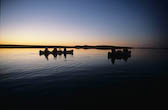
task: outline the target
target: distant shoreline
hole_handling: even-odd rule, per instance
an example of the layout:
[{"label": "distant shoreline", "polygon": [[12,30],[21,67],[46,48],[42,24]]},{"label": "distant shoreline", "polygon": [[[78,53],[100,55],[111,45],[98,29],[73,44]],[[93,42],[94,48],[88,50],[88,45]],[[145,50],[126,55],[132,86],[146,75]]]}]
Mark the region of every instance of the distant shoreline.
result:
[{"label": "distant shoreline", "polygon": [[51,45],[53,46],[45,45],[0,45],[0,48],[46,48],[44,47],[53,48],[69,48],[84,49],[113,49],[111,48],[117,49],[121,49],[125,48],[132,49],[168,49],[168,48],[159,48],[145,47],[134,47],[120,46],[116,46],[102,45],[91,46],[87,45],[83,45],[69,46],[65,46]]},{"label": "distant shoreline", "polygon": [[0,45],[0,48],[46,48],[44,47],[53,48],[70,48],[85,49],[110,49],[114,48],[117,49],[121,49],[126,48],[130,49],[133,47],[128,47],[124,46],[126,47],[122,46],[115,46],[101,45],[92,46],[86,45],[84,45],[80,46],[82,45],[70,46],[58,46],[54,45],[50,46],[46,45]]}]

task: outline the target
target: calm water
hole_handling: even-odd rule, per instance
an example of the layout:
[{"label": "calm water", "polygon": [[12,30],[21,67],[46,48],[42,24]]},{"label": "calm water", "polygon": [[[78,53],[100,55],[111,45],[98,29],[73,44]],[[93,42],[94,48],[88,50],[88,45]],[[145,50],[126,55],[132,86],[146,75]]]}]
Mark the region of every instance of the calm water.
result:
[{"label": "calm water", "polygon": [[51,53],[48,57],[48,59],[44,56],[39,55],[39,49],[0,49],[0,96],[106,96],[139,95],[159,95],[157,91],[162,91],[164,92],[167,88],[166,84],[168,76],[168,57],[168,51],[166,50],[137,49],[132,49],[131,57],[126,60],[121,59],[116,59],[114,63],[108,58],[108,54],[109,50],[83,49],[74,49],[74,54],[65,56],[63,55],[58,55],[54,57]]}]

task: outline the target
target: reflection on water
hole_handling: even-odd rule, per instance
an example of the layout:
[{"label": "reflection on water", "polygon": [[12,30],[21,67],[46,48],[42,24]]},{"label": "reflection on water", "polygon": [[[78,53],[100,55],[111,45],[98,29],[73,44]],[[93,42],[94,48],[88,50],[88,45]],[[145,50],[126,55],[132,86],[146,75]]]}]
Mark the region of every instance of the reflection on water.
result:
[{"label": "reflection on water", "polygon": [[[132,49],[131,52],[123,51],[118,51],[114,52],[110,50],[83,49],[74,49],[74,55],[64,54],[51,54],[39,56],[39,49],[0,49],[0,96],[16,95],[41,96],[45,95],[66,96],[85,95],[83,96],[102,95],[115,95],[128,94],[135,95],[136,91],[143,90],[146,92],[146,88],[152,88],[156,89],[160,86],[158,81],[156,81],[156,78],[166,78],[168,73],[167,64],[168,60],[167,58],[168,54],[168,50],[160,50],[138,49]],[[115,64],[113,65],[111,64],[111,60]],[[51,51],[53,49],[48,49]]]}]

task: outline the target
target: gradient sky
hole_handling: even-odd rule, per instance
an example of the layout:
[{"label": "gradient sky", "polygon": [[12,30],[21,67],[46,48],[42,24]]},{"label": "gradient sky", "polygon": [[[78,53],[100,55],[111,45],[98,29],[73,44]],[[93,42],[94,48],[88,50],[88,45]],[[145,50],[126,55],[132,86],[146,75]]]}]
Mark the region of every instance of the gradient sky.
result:
[{"label": "gradient sky", "polygon": [[94,0],[1,0],[0,21],[0,44],[9,44],[50,45],[114,45],[148,47],[158,47],[167,45],[167,42],[164,41],[167,40],[167,34],[166,32],[167,28],[165,13],[167,4],[165,5],[164,1],[159,3],[154,0]]}]

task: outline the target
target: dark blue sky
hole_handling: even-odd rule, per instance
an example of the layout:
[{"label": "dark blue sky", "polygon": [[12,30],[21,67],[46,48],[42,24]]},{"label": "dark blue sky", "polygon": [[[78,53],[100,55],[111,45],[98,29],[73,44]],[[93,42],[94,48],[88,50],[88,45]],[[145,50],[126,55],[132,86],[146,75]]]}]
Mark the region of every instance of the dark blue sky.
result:
[{"label": "dark blue sky", "polygon": [[45,44],[74,45],[80,44],[97,45],[119,45],[138,46],[145,47],[143,46],[151,47],[156,46],[154,47],[166,46],[167,34],[166,30],[167,30],[166,13],[167,11],[166,7],[167,5],[165,1],[145,0],[81,0],[2,0],[1,2],[0,31],[0,43],[25,44]]}]

